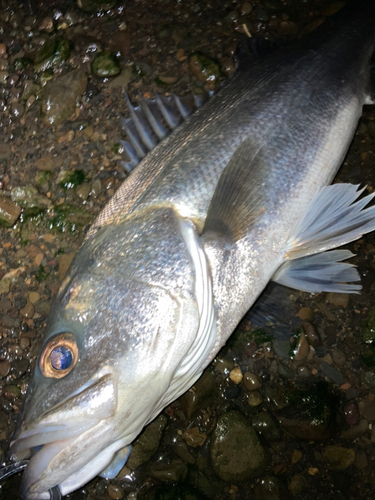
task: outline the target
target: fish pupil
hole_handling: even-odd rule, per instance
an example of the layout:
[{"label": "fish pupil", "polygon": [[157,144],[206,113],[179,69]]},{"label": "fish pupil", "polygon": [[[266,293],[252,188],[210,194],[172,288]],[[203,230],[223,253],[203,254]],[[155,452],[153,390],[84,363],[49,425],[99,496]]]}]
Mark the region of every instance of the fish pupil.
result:
[{"label": "fish pupil", "polygon": [[55,348],[51,351],[50,358],[51,363],[52,367],[56,370],[64,370],[70,367],[73,361],[73,356],[71,350],[64,346],[60,346]]}]

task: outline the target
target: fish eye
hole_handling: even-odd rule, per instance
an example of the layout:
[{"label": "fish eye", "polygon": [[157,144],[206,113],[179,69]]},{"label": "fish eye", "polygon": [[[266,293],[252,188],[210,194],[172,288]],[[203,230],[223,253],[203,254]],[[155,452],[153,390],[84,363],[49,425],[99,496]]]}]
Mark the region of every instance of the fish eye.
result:
[{"label": "fish eye", "polygon": [[64,333],[58,335],[51,339],[45,347],[40,357],[39,366],[44,376],[50,378],[61,378],[67,375],[74,367],[78,359],[78,349],[75,337],[70,333]]}]

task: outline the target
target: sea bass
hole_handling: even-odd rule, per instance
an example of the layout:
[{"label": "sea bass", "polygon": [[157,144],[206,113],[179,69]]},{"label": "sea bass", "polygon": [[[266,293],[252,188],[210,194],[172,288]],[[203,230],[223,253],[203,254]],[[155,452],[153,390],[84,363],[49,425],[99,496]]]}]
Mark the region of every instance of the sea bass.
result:
[{"label": "sea bass", "polygon": [[[352,265],[341,262],[352,255],[348,250],[330,250],[375,229],[375,208],[365,208],[373,195],[361,198],[356,186],[341,184],[329,186],[343,160],[352,139],[364,104],[371,104],[370,60],[375,44],[375,2],[362,0],[351,3],[311,34],[289,47],[283,47],[239,71],[224,88],[153,149],[152,135],[163,135],[163,120],[145,106],[148,124],[142,124],[133,109],[135,128],[128,127],[134,157],[152,149],[128,177],[95,222],[62,283],[50,313],[44,345],[39,356],[11,448],[12,459],[31,458],[22,479],[23,500],[49,500],[49,490],[57,486],[63,495],[75,490],[98,474],[110,478],[115,476],[126,461],[132,441],[157,414],[196,381],[270,280],[315,293],[323,290],[357,292],[359,276]],[[163,100],[157,106],[163,115]],[[142,143],[135,136],[140,130]]]}]

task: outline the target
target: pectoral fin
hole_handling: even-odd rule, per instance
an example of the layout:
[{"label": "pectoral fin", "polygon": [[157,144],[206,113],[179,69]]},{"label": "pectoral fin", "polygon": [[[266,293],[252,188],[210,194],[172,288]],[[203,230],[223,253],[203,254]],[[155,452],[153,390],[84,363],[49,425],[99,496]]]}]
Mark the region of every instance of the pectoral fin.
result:
[{"label": "pectoral fin", "polygon": [[129,445],[119,450],[115,455],[113,459],[109,465],[100,473],[100,476],[109,479],[113,479],[118,474],[125,464],[132,450],[132,446]]},{"label": "pectoral fin", "polygon": [[268,164],[262,149],[249,137],[236,150],[221,176],[210,204],[204,228],[203,234],[214,233],[229,242],[234,242],[246,235],[266,209],[265,190],[261,188],[268,177]]}]

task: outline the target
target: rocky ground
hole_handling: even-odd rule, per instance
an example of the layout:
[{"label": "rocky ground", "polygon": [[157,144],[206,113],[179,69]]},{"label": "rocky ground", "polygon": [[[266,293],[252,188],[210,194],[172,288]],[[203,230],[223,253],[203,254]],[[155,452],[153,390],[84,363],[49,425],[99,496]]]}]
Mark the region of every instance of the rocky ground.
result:
[{"label": "rocky ground", "polygon": [[[89,225],[127,175],[119,162],[124,158],[119,140],[122,134],[118,111],[127,113],[122,88],[126,88],[133,102],[139,101],[139,93],[151,98],[154,91],[183,95],[193,89],[198,94],[215,88],[235,71],[234,57],[240,34],[272,39],[291,39],[313,29],[340,7],[341,2],[284,0],[217,1],[213,2],[163,0],[124,2],[113,0],[0,1],[0,465],[5,464],[9,441],[41,344],[51,301]],[[362,277],[363,291],[360,295],[332,294],[312,295],[270,287],[267,300],[283,313],[279,324],[256,329],[246,317],[229,342],[193,388],[164,411],[138,438],[127,464],[114,481],[95,479],[69,499],[214,500],[345,499],[374,499],[375,467],[375,311],[375,235],[370,235],[350,246]],[[370,106],[364,113],[350,151],[337,179],[341,181],[367,184],[369,193],[375,188],[374,156],[375,114]],[[0,486],[0,499],[17,500],[20,479],[17,475]]]}]

